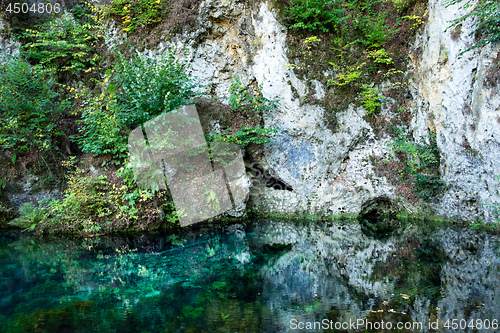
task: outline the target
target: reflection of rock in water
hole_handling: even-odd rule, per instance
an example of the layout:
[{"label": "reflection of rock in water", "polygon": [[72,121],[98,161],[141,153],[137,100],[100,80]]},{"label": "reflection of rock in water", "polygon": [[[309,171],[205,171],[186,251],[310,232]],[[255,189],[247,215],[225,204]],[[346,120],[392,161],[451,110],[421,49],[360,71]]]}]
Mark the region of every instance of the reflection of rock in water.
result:
[{"label": "reflection of rock in water", "polygon": [[[135,326],[157,332],[161,328],[173,332],[187,331],[230,332],[291,332],[290,319],[305,322],[329,320],[346,322],[359,319],[390,322],[407,321],[428,323],[429,319],[445,321],[449,319],[496,319],[500,311],[500,245],[497,237],[469,230],[433,229],[427,224],[409,226],[398,234],[381,239],[371,237],[363,233],[361,223],[297,222],[273,220],[246,225],[241,224],[222,227],[218,231],[197,226],[176,237],[144,235],[132,238],[108,237],[77,241],[34,240],[26,237],[0,237],[0,272],[4,277],[0,284],[0,327],[2,311],[34,312],[34,305],[55,301],[56,311],[65,297],[97,300],[96,306],[134,314],[144,319]],[[70,286],[66,297],[59,287],[61,280]],[[47,276],[39,286],[37,276]],[[87,317],[101,324],[100,317]],[[110,312],[99,312],[109,318]],[[12,297],[15,292],[23,297]]]},{"label": "reflection of rock in water", "polygon": [[359,225],[314,225],[307,223],[300,225],[292,225],[288,222],[271,222],[258,228],[257,233],[263,233],[261,241],[267,244],[293,244],[291,250],[272,260],[263,268],[264,283],[263,290],[263,297],[268,302],[271,309],[265,322],[269,323],[268,331],[277,331],[282,332],[290,330],[290,320],[311,321],[317,318],[323,319],[331,315],[332,309],[339,315],[338,320],[355,320],[366,315],[365,309],[370,309],[377,301],[376,297],[385,295],[391,290],[391,286],[383,282],[369,280],[374,264],[366,260],[373,257],[383,260],[393,249],[392,244],[373,241],[364,236]]},{"label": "reflection of rock in water", "polygon": [[[308,223],[292,225],[288,222],[271,221],[261,225],[252,230],[261,237],[251,240],[250,249],[262,249],[266,245],[291,245],[292,247],[269,260],[262,270],[264,280],[263,299],[271,310],[264,313],[265,332],[291,332],[290,320],[307,321],[320,321],[325,318],[341,321],[355,320],[361,318],[373,318],[396,321],[405,318],[426,323],[430,318],[444,320],[455,318],[476,319],[494,319],[496,314],[500,313],[500,278],[499,242],[494,236],[466,231],[443,230],[419,232],[412,229],[412,235],[391,236],[384,239],[373,239],[364,234],[359,224],[312,224]],[[369,310],[385,310],[373,317]]]},{"label": "reflection of rock in water", "polygon": [[442,309],[442,320],[457,318],[478,319],[499,319],[500,309],[500,266],[499,243],[497,238],[472,231],[457,231],[446,230],[438,232],[448,259],[442,270],[442,297],[437,306]]}]

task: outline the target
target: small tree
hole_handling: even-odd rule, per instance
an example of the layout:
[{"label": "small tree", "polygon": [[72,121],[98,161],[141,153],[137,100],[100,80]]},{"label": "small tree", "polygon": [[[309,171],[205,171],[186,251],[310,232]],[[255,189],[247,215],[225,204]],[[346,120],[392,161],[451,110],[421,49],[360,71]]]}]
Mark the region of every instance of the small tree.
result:
[{"label": "small tree", "polygon": [[15,152],[13,163],[18,153],[23,153],[31,150],[44,151],[53,148],[54,137],[63,134],[56,127],[54,120],[69,104],[65,101],[58,101],[59,94],[54,91],[54,81],[49,76],[47,71],[36,70],[26,61],[19,59],[13,59],[0,66],[0,147]]}]

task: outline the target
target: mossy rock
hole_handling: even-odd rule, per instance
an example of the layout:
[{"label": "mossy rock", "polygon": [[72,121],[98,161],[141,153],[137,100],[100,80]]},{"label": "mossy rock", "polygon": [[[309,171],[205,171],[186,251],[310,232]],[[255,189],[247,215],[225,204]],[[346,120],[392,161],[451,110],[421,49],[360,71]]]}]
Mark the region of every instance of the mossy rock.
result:
[{"label": "mossy rock", "polygon": [[203,98],[199,98],[196,103],[196,106],[200,120],[204,133],[208,133],[214,130],[214,129],[210,127],[214,124],[220,125],[221,129],[225,129],[231,127],[231,109],[227,106],[215,100]]}]

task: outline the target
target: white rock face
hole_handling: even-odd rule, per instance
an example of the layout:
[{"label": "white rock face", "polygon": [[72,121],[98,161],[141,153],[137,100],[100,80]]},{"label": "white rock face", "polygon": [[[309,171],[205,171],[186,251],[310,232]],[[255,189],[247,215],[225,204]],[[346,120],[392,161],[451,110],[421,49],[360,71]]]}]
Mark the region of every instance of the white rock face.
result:
[{"label": "white rock face", "polygon": [[[205,0],[200,7],[199,30],[176,40],[175,45],[180,49],[186,49],[191,66],[191,75],[205,87],[204,94],[227,103],[232,74],[236,75],[245,86],[263,85],[263,96],[271,100],[279,99],[279,110],[264,116],[266,127],[278,129],[275,139],[265,146],[260,165],[274,178],[293,190],[281,190],[253,181],[251,209],[264,213],[286,213],[351,214],[360,213],[364,204],[382,198],[405,204],[385,177],[377,176],[370,160],[374,158],[392,159],[389,136],[376,137],[370,124],[363,119],[367,111],[360,107],[351,106],[337,112],[337,125],[334,133],[325,125],[323,108],[317,105],[300,103],[302,98],[311,91],[317,98],[324,98],[325,89],[320,82],[314,81],[310,88],[293,73],[287,57],[286,28],[279,23],[268,3],[264,2],[252,7],[234,0]],[[486,75],[499,49],[489,46],[468,52],[459,58],[459,53],[472,45],[471,22],[466,21],[458,38],[452,38],[452,31],[445,31],[450,21],[464,14],[456,5],[445,9],[443,0],[430,0],[428,21],[421,35],[417,36],[410,58],[414,69],[412,85],[414,104],[411,130],[415,138],[428,135],[429,128],[435,128],[438,134],[438,145],[442,155],[442,176],[448,187],[443,196],[433,207],[440,215],[468,220],[493,220],[493,208],[486,208],[485,203],[500,202],[496,175],[500,175],[500,108],[500,96],[496,85],[487,84]],[[171,42],[163,44],[153,53],[170,46]],[[390,118],[387,107],[380,116]],[[410,210],[419,208],[407,204]]]},{"label": "white rock face", "polygon": [[[270,100],[279,100],[279,110],[274,113],[265,115],[265,127],[278,129],[275,139],[264,148],[264,155],[260,162],[261,166],[276,179],[290,187],[292,191],[275,189],[253,182],[252,195],[252,209],[266,213],[303,213],[307,212],[325,214],[358,213],[364,202],[379,197],[394,197],[392,188],[385,179],[376,177],[368,158],[373,155],[383,157],[390,153],[385,139],[376,140],[370,125],[362,119],[366,112],[363,108],[350,107],[337,114],[338,130],[333,134],[324,123],[324,110],[316,105],[300,105],[301,98],[309,92],[306,84],[296,77],[292,69],[288,67],[286,36],[286,28],[277,21],[274,13],[266,2],[257,4],[255,8],[234,0],[206,0],[201,4],[199,17],[200,29],[172,41],[163,43],[155,50],[145,51],[154,56],[173,45],[179,50],[185,50],[190,64],[190,75],[205,88],[201,92],[227,104],[232,75],[236,75],[245,86],[263,86],[262,94]],[[315,97],[324,98],[325,88],[316,80],[313,85]],[[110,36],[119,36],[113,26],[110,30]]]},{"label": "white rock face", "polygon": [[[226,104],[233,74],[247,87],[263,86],[262,95],[271,100],[279,100],[278,111],[264,115],[265,128],[277,128],[275,139],[265,146],[258,159],[259,170],[250,170],[249,177],[263,172],[280,186],[272,186],[259,181],[249,181],[251,204],[246,207],[241,206],[231,214],[239,216],[247,209],[262,213],[309,213],[330,215],[359,213],[369,203],[382,199],[391,201],[417,212],[419,207],[407,203],[385,177],[378,174],[371,163],[372,159],[389,160],[394,158],[389,145],[392,139],[387,135],[376,135],[370,124],[362,118],[368,113],[364,108],[351,105],[336,112],[336,125],[334,131],[325,124],[325,111],[321,106],[303,102],[303,98],[309,93],[319,99],[325,98],[326,87],[316,80],[309,85],[295,75],[287,57],[286,28],[279,23],[272,8],[264,1],[252,5],[235,0],[206,0],[199,6],[199,29],[163,42],[156,49],[144,51],[155,55],[174,45],[187,53],[178,54],[190,63],[190,75],[203,87],[201,91],[206,97],[214,97]],[[438,146],[442,155],[441,174],[449,189],[431,207],[439,214],[451,218],[492,221],[496,219],[491,203],[500,202],[500,181],[496,180],[500,172],[500,96],[498,82],[491,78],[492,68],[500,50],[500,46],[488,46],[470,51],[459,57],[459,53],[473,45],[472,21],[465,21],[459,33],[446,30],[450,21],[465,14],[458,6],[444,7],[445,0],[429,0],[428,20],[421,34],[416,37],[410,56],[413,102],[411,131],[415,139],[428,135],[429,128],[437,130]],[[120,44],[126,37],[115,24],[108,28],[108,47]],[[0,40],[3,53],[16,53],[17,46],[8,41]],[[380,116],[390,121],[389,99],[385,99]],[[210,123],[211,130],[220,130],[220,124]]]},{"label": "white rock face", "polygon": [[4,34],[8,29],[6,25],[8,24],[1,19],[0,20],[0,62],[6,56],[15,56],[19,54],[19,49],[20,45],[19,43],[12,40],[11,38],[7,38],[3,37]]},{"label": "white rock face", "polygon": [[488,204],[500,202],[499,191],[499,183],[495,177],[500,174],[500,98],[498,86],[488,83],[487,72],[492,66],[500,48],[489,46],[469,51],[460,57],[459,53],[473,45],[472,21],[465,21],[458,37],[452,38],[452,29],[446,31],[450,21],[462,16],[465,12],[457,6],[444,7],[445,0],[429,0],[429,18],[423,34],[416,39],[412,59],[415,70],[414,75],[415,99],[417,106],[417,115],[413,122],[414,132],[416,136],[426,133],[429,127],[436,127],[438,144],[442,157],[442,177],[449,187],[437,209],[445,216],[472,220],[483,219],[490,222],[493,218],[493,210]]},{"label": "white rock face", "polygon": [[[287,66],[289,62],[286,53],[286,29],[277,22],[275,15],[269,8],[266,2],[260,6],[259,15],[253,18],[256,34],[263,44],[254,59],[253,71],[258,82],[263,85],[263,93],[266,98],[280,101],[280,109],[276,112],[265,116],[265,127],[277,128],[278,132],[274,140],[264,148],[265,162],[273,175],[294,190],[284,191],[267,188],[258,188],[262,200],[256,203],[257,209],[263,212],[296,213],[308,212],[326,214],[359,213],[362,205],[368,200],[381,196],[391,197],[393,192],[386,180],[376,177],[372,172],[372,167],[368,162],[371,155],[383,156],[389,152],[385,140],[377,141],[370,126],[362,117],[367,113],[363,108],[350,107],[337,113],[338,129],[334,134],[324,123],[324,109],[316,105],[301,105],[300,99],[308,93],[307,85],[297,78],[292,69]],[[314,94],[320,97],[325,94],[320,82],[314,81]],[[299,97],[295,99],[292,89],[292,85],[298,93]]]}]

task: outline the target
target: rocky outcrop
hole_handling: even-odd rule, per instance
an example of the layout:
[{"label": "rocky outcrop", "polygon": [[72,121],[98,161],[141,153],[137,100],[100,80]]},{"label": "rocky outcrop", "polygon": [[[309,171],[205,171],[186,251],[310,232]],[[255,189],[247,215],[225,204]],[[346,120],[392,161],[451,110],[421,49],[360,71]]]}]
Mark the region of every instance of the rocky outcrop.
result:
[{"label": "rocky outcrop", "polygon": [[[325,110],[320,104],[304,101],[305,95],[314,95],[317,100],[325,99],[326,87],[316,80],[311,84],[296,76],[288,58],[287,30],[277,19],[271,3],[263,1],[251,4],[233,0],[205,0],[200,5],[197,27],[158,44],[155,48],[144,51],[154,56],[174,44],[190,64],[190,75],[202,86],[204,97],[214,97],[223,103],[227,102],[232,75],[236,75],[245,86],[256,88],[262,85],[262,93],[267,99],[280,101],[278,110],[264,115],[265,127],[278,129],[275,138],[261,149],[248,151],[248,171],[253,180],[247,210],[265,214],[274,213],[286,214],[309,213],[325,215],[358,214],[370,203],[384,201],[414,213],[430,212],[447,217],[473,221],[477,220],[494,221],[497,217],[492,203],[500,202],[499,183],[496,176],[500,174],[500,97],[498,83],[499,76],[499,46],[486,46],[458,55],[473,44],[472,21],[466,20],[460,28],[447,30],[450,21],[465,14],[457,5],[445,7],[445,0],[428,0],[428,21],[417,35],[408,58],[411,65],[407,75],[411,77],[411,125],[403,130],[417,139],[428,134],[429,129],[436,130],[438,147],[442,158],[440,174],[447,188],[432,204],[410,202],[397,191],[397,185],[375,169],[373,160],[384,161],[394,160],[389,144],[394,141],[388,133],[379,133],[367,119],[367,109],[352,104],[336,111],[336,124],[334,128],[325,123]],[[110,23],[107,46],[120,44],[126,37],[114,23]],[[376,116],[391,121],[394,115],[389,107],[396,102],[384,97],[381,113]],[[208,130],[218,131],[220,124],[212,118]],[[333,74],[326,71],[325,76]]]},{"label": "rocky outcrop", "polygon": [[[250,168],[252,177],[263,170],[287,189],[266,186],[265,182],[253,181],[251,210],[266,213],[314,213],[330,215],[349,213],[359,213],[363,203],[381,196],[396,199],[389,184],[385,178],[374,175],[369,159],[374,155],[384,157],[390,152],[384,138],[377,140],[370,126],[363,118],[367,112],[362,108],[351,106],[337,113],[337,130],[333,133],[325,124],[324,111],[319,105],[301,105],[301,98],[310,90],[303,81],[297,78],[292,69],[288,66],[286,38],[287,29],[277,21],[276,16],[268,3],[264,2],[251,7],[237,1],[203,1],[200,7],[200,29],[177,39],[174,43],[180,49],[187,49],[191,65],[191,75],[205,87],[211,87],[207,93],[223,102],[227,100],[232,73],[237,76],[245,86],[262,86],[262,93],[268,100],[279,100],[279,111],[265,115],[265,126],[278,129],[276,136],[264,149],[258,160],[258,168]],[[324,97],[324,87],[317,81],[314,86],[316,97]],[[153,54],[169,46],[165,43],[149,53]]]},{"label": "rocky outcrop", "polygon": [[14,56],[19,54],[19,50],[20,44],[14,41],[10,38],[9,33],[10,27],[8,23],[0,19],[0,61],[2,61],[2,58],[6,56]]},{"label": "rocky outcrop", "polygon": [[449,187],[436,209],[447,217],[455,217],[467,220],[481,220],[492,221],[495,217],[491,203],[500,202],[499,190],[500,186],[497,177],[500,173],[500,99],[498,81],[498,66],[499,47],[489,45],[459,54],[475,44],[471,20],[467,20],[458,28],[448,29],[451,20],[461,17],[465,12],[456,5],[445,7],[446,1],[430,0],[429,5],[429,17],[423,33],[417,37],[411,57],[414,68],[414,100],[416,107],[412,125],[415,135],[421,135],[429,128],[436,128],[438,146],[442,156],[442,178]]},{"label": "rocky outcrop", "polygon": [[[308,85],[294,74],[287,57],[286,28],[279,23],[273,10],[266,1],[251,8],[239,2],[210,0],[203,2],[200,8],[200,29],[177,40],[177,47],[188,49],[194,78],[206,87],[211,87],[210,94],[222,101],[226,100],[232,72],[236,74],[245,85],[262,84],[264,96],[271,100],[279,100],[279,110],[265,115],[265,126],[278,129],[275,139],[265,147],[258,161],[259,169],[251,168],[253,177],[262,170],[285,186],[287,190],[267,186],[262,181],[253,182],[251,209],[264,213],[311,213],[332,215],[360,213],[366,203],[382,199],[404,204],[410,211],[419,212],[418,206],[408,205],[384,176],[376,173],[370,159],[393,159],[388,143],[392,140],[388,135],[375,135],[373,128],[363,117],[368,113],[364,108],[351,105],[337,112],[337,125],[333,131],[325,124],[324,109],[319,105],[300,102],[306,94],[312,93],[318,98],[324,98],[325,87],[318,82]],[[489,46],[457,55],[473,44],[473,37],[469,36],[472,22],[466,20],[460,31],[448,31],[449,21],[465,13],[457,5],[445,8],[444,1],[431,0],[429,4],[429,18],[422,32],[418,35],[409,57],[413,68],[408,74],[412,77],[413,106],[411,127],[406,130],[417,139],[434,128],[438,135],[438,146],[442,155],[441,174],[447,185],[444,195],[430,207],[437,213],[450,218],[491,221],[494,217],[493,210],[485,208],[487,204],[500,201],[496,177],[500,172],[497,161],[500,157],[498,115],[500,102],[494,71],[498,47]],[[385,107],[380,116],[391,118],[389,108]]]}]

